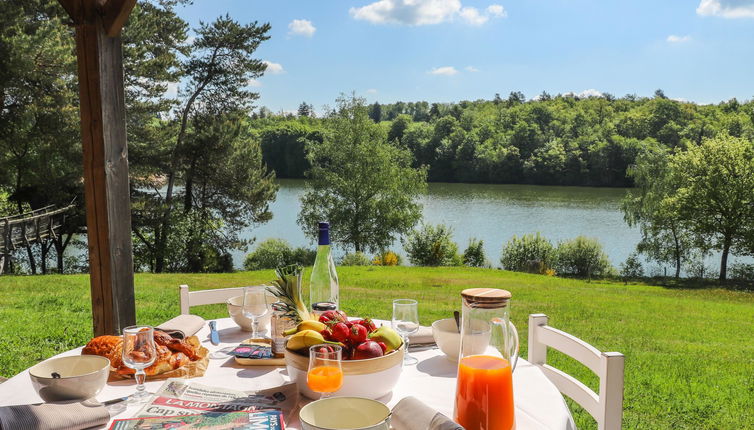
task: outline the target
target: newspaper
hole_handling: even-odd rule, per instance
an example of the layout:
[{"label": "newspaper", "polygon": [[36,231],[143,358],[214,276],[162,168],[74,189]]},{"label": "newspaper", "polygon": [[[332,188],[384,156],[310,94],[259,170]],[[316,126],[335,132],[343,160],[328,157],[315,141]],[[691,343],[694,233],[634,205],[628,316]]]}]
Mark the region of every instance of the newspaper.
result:
[{"label": "newspaper", "polygon": [[172,416],[198,414],[209,412],[249,412],[271,410],[280,410],[284,416],[290,416],[298,404],[298,390],[295,382],[264,390],[246,392],[208,386],[177,378],[170,378],[156,392],[152,400],[148,403],[136,414],[136,418],[163,416]]},{"label": "newspaper", "polygon": [[269,411],[245,412],[230,412],[224,413],[206,412],[202,414],[155,417],[150,417],[119,419],[115,419],[109,430],[133,430],[156,429],[178,429],[237,430],[286,430],[280,410],[271,410]]}]

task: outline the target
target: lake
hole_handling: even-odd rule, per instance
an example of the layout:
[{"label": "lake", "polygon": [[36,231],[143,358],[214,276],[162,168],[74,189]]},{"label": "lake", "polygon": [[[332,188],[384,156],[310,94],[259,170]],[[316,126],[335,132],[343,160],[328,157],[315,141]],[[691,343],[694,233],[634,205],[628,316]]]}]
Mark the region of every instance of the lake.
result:
[{"label": "lake", "polygon": [[[612,188],[569,187],[517,185],[430,183],[428,193],[422,198],[424,221],[433,224],[443,223],[453,228],[453,237],[462,252],[471,237],[483,240],[487,258],[494,266],[498,266],[503,244],[514,235],[539,232],[554,243],[581,235],[585,235],[600,240],[611,261],[616,267],[628,257],[640,239],[639,229],[627,227],[619,206],[628,189]],[[296,222],[300,206],[299,198],[305,191],[304,180],[279,180],[280,187],[276,201],[270,206],[274,217],[270,222],[243,232],[242,237],[247,238],[255,237],[257,242],[270,238],[282,238],[294,246],[315,246],[314,242],[307,239]],[[242,267],[244,253],[236,252],[233,259],[237,267]],[[392,249],[406,256],[398,239]],[[343,250],[335,249],[335,257],[343,255]]]}]

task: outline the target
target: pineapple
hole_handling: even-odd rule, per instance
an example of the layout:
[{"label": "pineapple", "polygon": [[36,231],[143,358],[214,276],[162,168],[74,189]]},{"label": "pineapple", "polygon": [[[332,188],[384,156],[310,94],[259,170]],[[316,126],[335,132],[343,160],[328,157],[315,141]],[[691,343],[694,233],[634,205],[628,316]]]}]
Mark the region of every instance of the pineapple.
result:
[{"label": "pineapple", "polygon": [[297,324],[302,321],[310,319],[310,315],[306,306],[302,298],[302,279],[303,267],[299,265],[295,264],[277,268],[275,272],[279,279],[272,281],[272,285],[266,289],[279,299],[281,308],[285,311],[285,316],[290,318]]}]

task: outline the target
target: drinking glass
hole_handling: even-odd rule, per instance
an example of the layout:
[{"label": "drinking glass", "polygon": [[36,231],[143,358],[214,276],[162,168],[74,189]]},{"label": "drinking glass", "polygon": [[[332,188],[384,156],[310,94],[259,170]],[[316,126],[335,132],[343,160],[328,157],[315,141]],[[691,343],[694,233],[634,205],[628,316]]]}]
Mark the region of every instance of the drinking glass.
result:
[{"label": "drinking glass", "polygon": [[145,391],[144,383],[146,376],[144,369],[150,366],[154,363],[157,353],[154,341],[154,331],[152,327],[148,326],[137,326],[129,326],[123,330],[122,361],[126,366],[135,370],[135,379],[137,383],[136,392],[129,397],[129,402],[134,403],[140,403],[144,401],[149,397],[149,393]]},{"label": "drinking glass", "polygon": [[404,364],[409,365],[417,364],[418,360],[409,354],[409,336],[419,331],[418,304],[416,300],[408,299],[398,299],[393,301],[392,328],[402,336],[405,347]]},{"label": "drinking glass", "polygon": [[309,350],[309,364],[307,376],[307,385],[314,392],[321,393],[321,398],[327,398],[340,389],[343,383],[343,373],[341,365],[342,357],[342,348],[338,345],[323,344],[311,346]]},{"label": "drinking glass", "polygon": [[270,305],[265,286],[252,286],[244,288],[244,297],[242,309],[243,315],[252,320],[252,339],[256,339],[264,337],[264,335],[259,333],[258,327],[259,323],[259,319],[266,315],[269,311]]}]

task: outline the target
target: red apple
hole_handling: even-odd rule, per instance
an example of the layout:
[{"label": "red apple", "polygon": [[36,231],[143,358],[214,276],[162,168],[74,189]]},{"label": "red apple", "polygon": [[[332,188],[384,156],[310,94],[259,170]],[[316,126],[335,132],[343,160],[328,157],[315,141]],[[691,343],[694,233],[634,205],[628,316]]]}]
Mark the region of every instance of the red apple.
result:
[{"label": "red apple", "polygon": [[374,358],[383,356],[383,350],[377,342],[371,341],[367,341],[358,345],[353,351],[352,358],[356,360]]}]

